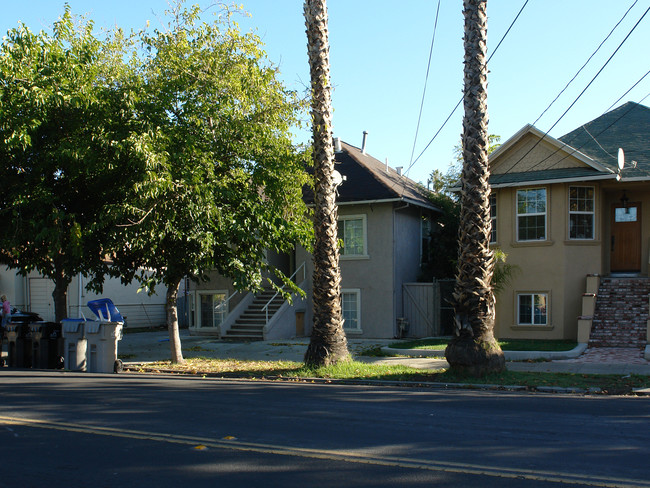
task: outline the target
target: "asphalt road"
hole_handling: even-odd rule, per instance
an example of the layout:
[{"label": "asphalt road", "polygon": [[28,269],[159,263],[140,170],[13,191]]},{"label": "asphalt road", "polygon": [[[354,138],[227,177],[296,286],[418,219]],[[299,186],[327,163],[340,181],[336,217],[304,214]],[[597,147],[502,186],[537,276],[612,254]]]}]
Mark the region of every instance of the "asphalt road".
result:
[{"label": "asphalt road", "polygon": [[613,397],[307,384],[303,383],[231,381],[199,378],[132,375],[104,375],[6,370],[0,372],[0,488],[27,487],[254,487],[332,486],[343,487],[423,486],[536,487],[565,486],[650,487],[650,400],[644,397]]}]

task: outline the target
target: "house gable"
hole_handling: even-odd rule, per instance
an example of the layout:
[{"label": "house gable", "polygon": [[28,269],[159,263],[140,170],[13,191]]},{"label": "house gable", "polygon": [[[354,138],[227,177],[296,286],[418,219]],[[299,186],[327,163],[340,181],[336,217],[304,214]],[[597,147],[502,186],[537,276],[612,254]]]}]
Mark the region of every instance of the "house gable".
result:
[{"label": "house gable", "polygon": [[615,178],[613,171],[574,148],[543,133],[531,125],[527,125],[490,155],[490,168],[491,172],[490,183],[492,187],[517,185],[549,183],[568,181],[602,179]]}]

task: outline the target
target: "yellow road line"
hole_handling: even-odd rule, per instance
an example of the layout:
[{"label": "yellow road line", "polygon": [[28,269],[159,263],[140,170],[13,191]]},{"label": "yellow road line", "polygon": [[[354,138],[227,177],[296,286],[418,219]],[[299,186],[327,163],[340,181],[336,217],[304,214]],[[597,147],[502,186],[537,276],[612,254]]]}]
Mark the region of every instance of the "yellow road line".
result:
[{"label": "yellow road line", "polygon": [[268,444],[241,442],[236,439],[219,439],[190,436],[86,425],[74,423],[4,416],[0,416],[0,423],[61,431],[180,444],[193,447],[226,449],[276,455],[328,460],[334,461],[414,469],[461,474],[564,483],[609,488],[650,488],[650,481],[566,473],[550,471],[513,468],[421,459],[405,458],[397,456],[383,456],[355,451],[299,448]]}]

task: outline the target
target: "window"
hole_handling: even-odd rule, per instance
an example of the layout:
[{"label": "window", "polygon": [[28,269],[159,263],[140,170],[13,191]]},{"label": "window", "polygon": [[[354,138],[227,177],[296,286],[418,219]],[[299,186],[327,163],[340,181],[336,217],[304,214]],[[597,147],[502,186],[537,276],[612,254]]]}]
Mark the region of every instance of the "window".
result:
[{"label": "window", "polygon": [[198,292],[198,300],[199,314],[197,326],[203,328],[211,328],[218,327],[226,317],[228,312],[226,303],[227,293],[221,291],[215,292],[209,291],[211,292]]},{"label": "window", "polygon": [[517,190],[517,241],[525,241],[546,240],[546,189],[544,188]]},{"label": "window", "polygon": [[546,294],[526,293],[528,294],[518,294],[518,325],[547,325],[548,321],[547,310],[548,298]]},{"label": "window", "polygon": [[497,242],[497,199],[496,194],[492,193],[490,195],[490,212],[491,224],[490,243],[493,244]]},{"label": "window", "polygon": [[573,186],[569,188],[569,239],[594,239],[594,187],[585,187]]},{"label": "window", "polygon": [[361,332],[360,311],[360,290],[356,289],[342,289],[342,314],[344,321],[344,330],[349,331],[354,331]]},{"label": "window", "polygon": [[338,226],[338,239],[344,242],[339,252],[343,256],[364,256],[367,254],[366,239],[366,219],[364,214],[359,216],[345,216],[339,217]]}]

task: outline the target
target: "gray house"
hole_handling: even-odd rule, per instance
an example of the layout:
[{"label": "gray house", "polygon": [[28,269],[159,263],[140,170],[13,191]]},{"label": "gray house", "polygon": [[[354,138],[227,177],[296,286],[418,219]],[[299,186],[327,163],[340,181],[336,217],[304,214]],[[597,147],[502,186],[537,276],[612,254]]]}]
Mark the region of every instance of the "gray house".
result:
[{"label": "gray house", "polygon": [[[350,337],[369,338],[391,338],[398,335],[398,320],[403,314],[403,285],[417,280],[428,233],[428,222],[439,210],[423,195],[422,190],[416,183],[402,175],[400,167],[396,170],[368,155],[364,150],[336,140],[336,168],[345,179],[338,189],[339,236],[343,244],[340,262],[342,278],[342,306],[346,332]],[[312,317],[311,277],[313,270],[311,254],[299,247],[290,256],[268,255],[269,262],[293,278],[306,293],[306,299],[295,299],[291,305],[271,291],[260,294],[236,293],[228,280],[214,273],[209,282],[189,285],[186,300],[190,315],[190,332],[236,339],[269,340],[309,335],[311,331]],[[307,204],[313,203],[313,195],[305,193]]]}]

